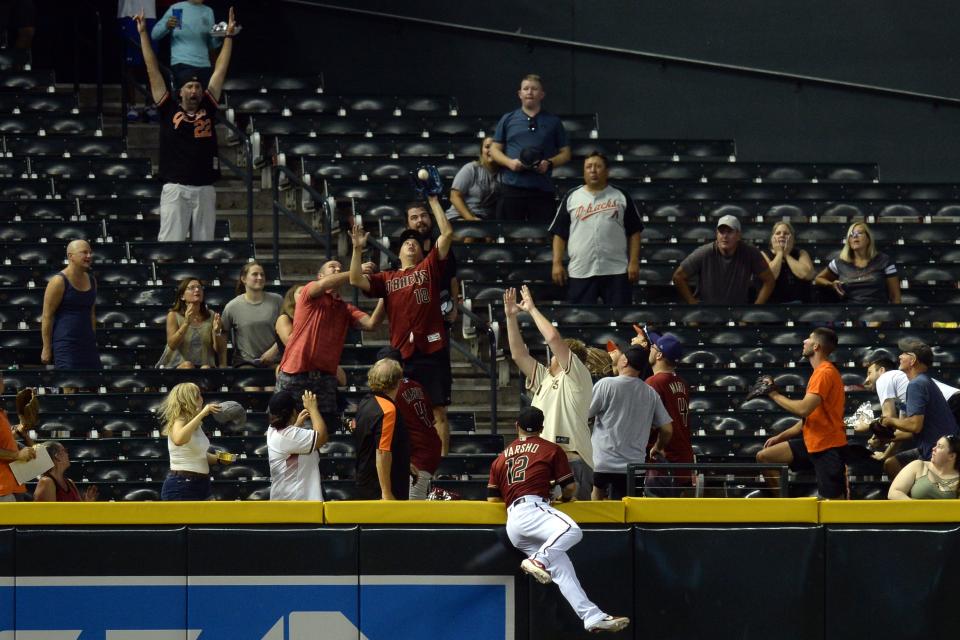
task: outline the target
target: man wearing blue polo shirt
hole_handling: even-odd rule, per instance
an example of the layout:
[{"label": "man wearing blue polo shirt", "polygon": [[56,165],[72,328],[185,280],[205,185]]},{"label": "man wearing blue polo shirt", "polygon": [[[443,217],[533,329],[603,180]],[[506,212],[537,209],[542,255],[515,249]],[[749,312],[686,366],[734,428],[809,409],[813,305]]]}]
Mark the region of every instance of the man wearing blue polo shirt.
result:
[{"label": "man wearing blue polo shirt", "polygon": [[569,162],[571,154],[566,132],[559,117],[542,110],[542,103],[545,93],[539,76],[531,74],[523,77],[519,93],[521,107],[504,115],[497,125],[491,152],[494,161],[506,169],[501,174],[501,196],[497,210],[498,220],[511,220],[549,221],[553,216],[556,205],[554,185],[551,176],[553,168]]}]

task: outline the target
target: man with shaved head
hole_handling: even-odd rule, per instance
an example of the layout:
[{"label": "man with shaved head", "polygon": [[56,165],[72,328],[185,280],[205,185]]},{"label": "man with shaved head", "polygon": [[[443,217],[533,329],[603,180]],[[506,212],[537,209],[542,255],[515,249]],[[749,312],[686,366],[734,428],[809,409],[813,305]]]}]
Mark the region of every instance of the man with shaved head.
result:
[{"label": "man with shaved head", "polygon": [[42,337],[41,360],[43,364],[54,363],[56,368],[69,369],[101,369],[96,343],[95,327],[96,281],[90,271],[93,261],[91,245],[86,240],[72,240],[67,247],[67,266],[48,281],[44,296],[41,331]]}]

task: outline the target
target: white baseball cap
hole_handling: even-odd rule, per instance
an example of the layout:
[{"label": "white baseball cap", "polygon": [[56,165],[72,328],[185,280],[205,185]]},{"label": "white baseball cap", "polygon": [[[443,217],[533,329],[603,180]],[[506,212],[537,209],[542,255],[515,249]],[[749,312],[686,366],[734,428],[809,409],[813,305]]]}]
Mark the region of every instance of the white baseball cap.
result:
[{"label": "white baseball cap", "polygon": [[726,226],[733,229],[737,231],[741,231],[741,226],[738,218],[732,215],[725,215],[720,217],[715,228],[719,228],[723,226]]}]

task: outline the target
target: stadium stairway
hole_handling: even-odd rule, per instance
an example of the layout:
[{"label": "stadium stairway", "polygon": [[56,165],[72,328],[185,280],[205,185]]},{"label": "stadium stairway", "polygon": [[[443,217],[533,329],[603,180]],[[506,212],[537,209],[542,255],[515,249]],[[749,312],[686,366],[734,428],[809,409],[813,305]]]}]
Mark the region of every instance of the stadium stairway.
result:
[{"label": "stadium stairway", "polygon": [[[284,287],[314,279],[316,270],[323,262],[324,252],[309,235],[282,216],[280,222],[280,273]],[[454,380],[452,412],[476,414],[476,431],[490,434],[489,407],[490,379],[457,351],[452,350],[452,364]],[[247,232],[246,191],[244,181],[224,167],[223,177],[217,185],[218,221],[228,221],[231,239],[244,240]],[[273,214],[271,188],[263,186],[260,170],[254,172],[254,202],[253,235],[257,258],[270,261],[272,255],[272,236]],[[149,158],[156,172],[158,164],[158,126],[151,123],[128,123],[127,151],[130,156]],[[104,136],[119,136],[122,129],[119,85],[105,85],[104,90]],[[519,400],[514,393],[500,393],[498,402],[499,426],[509,433],[519,407]],[[243,160],[238,145],[229,142],[229,131],[222,125],[217,127],[221,155],[236,163]],[[485,334],[465,341],[459,320],[451,334],[475,353],[486,354],[489,349]],[[385,345],[389,339],[386,327],[364,337],[364,345]],[[79,97],[81,107],[96,105],[95,87],[82,85]],[[360,297],[359,306],[369,311],[374,307],[373,301]],[[310,213],[301,213],[304,219],[319,228],[319,220],[313,218]],[[69,85],[61,85],[63,90],[71,90]],[[415,198],[411,191],[409,200]]]}]

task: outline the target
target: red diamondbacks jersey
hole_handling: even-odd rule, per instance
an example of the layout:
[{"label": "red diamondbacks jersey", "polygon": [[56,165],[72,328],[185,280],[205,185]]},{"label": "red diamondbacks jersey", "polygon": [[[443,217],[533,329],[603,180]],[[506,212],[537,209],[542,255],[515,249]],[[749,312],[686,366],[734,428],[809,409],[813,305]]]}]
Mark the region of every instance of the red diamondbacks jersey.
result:
[{"label": "red diamondbacks jersey", "polygon": [[564,486],[574,479],[565,451],[555,444],[536,436],[517,439],[506,448],[492,464],[488,488],[488,494],[493,497],[501,497],[508,506],[519,497],[533,495],[549,499],[552,487],[551,482],[555,481],[557,485]]},{"label": "red diamondbacks jersey", "polygon": [[419,469],[435,474],[441,460],[442,444],[435,426],[432,405],[422,385],[413,380],[402,377],[395,402],[407,428],[410,447],[410,462]]},{"label": "red diamondbacks jersey", "polygon": [[389,321],[391,346],[399,350],[404,358],[409,358],[416,350],[425,355],[439,351],[446,345],[446,332],[438,300],[445,261],[440,258],[435,246],[421,262],[409,269],[379,272],[369,275],[371,296],[384,298]]},{"label": "red diamondbacks jersey", "polygon": [[[689,424],[689,391],[687,383],[674,372],[661,372],[649,377],[646,381],[658,394],[671,418],[672,426],[672,436],[664,452],[668,462],[683,463],[690,463],[694,462]],[[651,444],[655,441],[655,437],[651,435]]]}]

